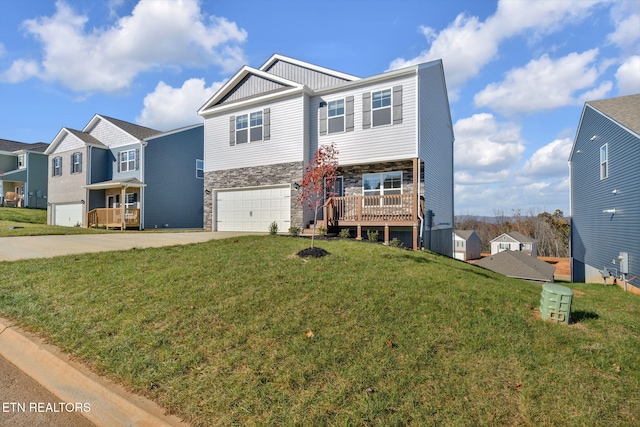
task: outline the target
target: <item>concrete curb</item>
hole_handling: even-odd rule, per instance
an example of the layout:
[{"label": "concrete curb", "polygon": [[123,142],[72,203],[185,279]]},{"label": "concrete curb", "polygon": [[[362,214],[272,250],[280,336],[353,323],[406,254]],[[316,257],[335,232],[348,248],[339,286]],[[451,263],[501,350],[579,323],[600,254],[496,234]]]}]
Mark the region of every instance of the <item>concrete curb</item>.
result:
[{"label": "concrete curb", "polygon": [[147,399],[128,393],[121,387],[105,380],[74,361],[54,347],[46,344],[15,326],[8,320],[0,318],[0,354],[60,399],[60,402],[90,404],[90,411],[78,412],[97,426],[176,427],[184,427],[189,426],[176,416],[166,416],[162,408]]}]

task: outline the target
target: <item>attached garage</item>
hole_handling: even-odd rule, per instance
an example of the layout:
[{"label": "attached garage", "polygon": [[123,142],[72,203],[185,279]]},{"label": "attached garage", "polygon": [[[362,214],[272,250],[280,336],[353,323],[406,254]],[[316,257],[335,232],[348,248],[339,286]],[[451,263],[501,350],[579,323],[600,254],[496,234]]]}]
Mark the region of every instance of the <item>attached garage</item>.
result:
[{"label": "attached garage", "polygon": [[278,225],[278,231],[285,232],[290,228],[291,208],[291,189],[289,185],[283,186],[275,186],[251,188],[237,190],[219,190],[214,193],[215,200],[216,224],[217,231],[245,231],[268,232],[270,224],[275,220]]},{"label": "attached garage", "polygon": [[54,208],[53,214],[54,212],[53,224],[60,226],[75,226],[78,224],[83,225],[83,208],[81,203],[72,203],[70,204],[56,204],[52,207]]}]

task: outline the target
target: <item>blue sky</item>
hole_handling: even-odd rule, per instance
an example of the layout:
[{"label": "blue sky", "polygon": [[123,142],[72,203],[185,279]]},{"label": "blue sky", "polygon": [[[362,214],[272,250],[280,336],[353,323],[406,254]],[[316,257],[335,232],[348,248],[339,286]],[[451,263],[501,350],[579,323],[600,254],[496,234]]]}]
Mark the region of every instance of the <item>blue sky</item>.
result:
[{"label": "blue sky", "polygon": [[640,93],[640,0],[501,0],[497,1],[347,0],[246,0],[242,2],[222,0],[30,0],[26,1],[0,0],[0,138],[26,142],[51,142],[62,127],[82,129],[96,112],[164,131],[201,121],[195,112],[241,65],[260,67],[274,52],[362,77],[438,58],[443,59],[455,132],[455,210],[457,215],[493,215],[496,211],[532,213],[561,209],[568,214],[568,155],[585,101]]}]

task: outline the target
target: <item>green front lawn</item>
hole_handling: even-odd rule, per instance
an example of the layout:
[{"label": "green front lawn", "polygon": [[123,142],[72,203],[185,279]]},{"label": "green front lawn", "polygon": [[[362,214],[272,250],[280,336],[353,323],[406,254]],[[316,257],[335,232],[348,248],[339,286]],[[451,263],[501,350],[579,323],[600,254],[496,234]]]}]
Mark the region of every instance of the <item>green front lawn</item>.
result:
[{"label": "green front lawn", "polygon": [[98,233],[104,233],[106,230],[89,229],[77,227],[66,227],[46,225],[47,219],[47,211],[40,209],[0,207],[0,237],[47,235],[81,234]]},{"label": "green front lawn", "polygon": [[537,320],[534,312],[540,301],[541,286],[500,276],[486,270],[427,252],[413,252],[356,241],[322,241],[317,244],[332,254],[322,259],[301,259],[292,255],[309,244],[305,240],[278,236],[257,236],[213,241],[203,244],[0,263],[0,313],[43,335],[69,353],[139,393],[148,396],[193,425],[526,425],[640,425],[640,298],[617,288],[572,283],[574,324],[567,326]]}]

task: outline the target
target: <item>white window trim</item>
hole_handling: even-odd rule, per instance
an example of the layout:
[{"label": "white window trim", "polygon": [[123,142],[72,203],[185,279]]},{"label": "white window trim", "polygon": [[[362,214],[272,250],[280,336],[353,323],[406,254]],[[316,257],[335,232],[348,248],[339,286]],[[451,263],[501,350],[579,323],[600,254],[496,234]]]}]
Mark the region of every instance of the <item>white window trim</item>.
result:
[{"label": "white window trim", "polygon": [[[235,128],[236,136],[235,134],[236,145],[248,144],[254,142],[260,142],[264,140],[264,114],[262,110],[254,111],[236,116],[236,130]],[[251,129],[262,128],[261,139],[251,140]],[[247,134],[247,141],[238,143],[238,131],[244,131],[246,130]],[[260,114],[260,124],[252,126],[251,123],[251,116],[254,114]],[[246,123],[247,127],[238,128],[238,117],[246,117],[247,118]]]},{"label": "white window trim", "polygon": [[[609,174],[609,170],[608,163],[609,156],[608,143],[605,143],[605,144],[601,146],[599,151],[600,159],[600,179],[602,180],[608,178]],[[605,152],[605,158],[603,162],[603,159],[602,152],[603,154],[603,147]]]},{"label": "white window trim", "polygon": [[[327,121],[326,125],[327,135],[331,134],[344,133],[346,130],[346,98],[341,98],[327,102]],[[343,126],[341,131],[337,131],[331,132],[330,129],[330,123],[331,119],[340,118],[338,117],[342,117]],[[330,109],[329,104],[338,102],[342,100],[342,114],[338,114],[333,116],[330,115]]]},{"label": "white window trim", "polygon": [[[78,152],[74,152],[72,156],[73,156],[73,164],[71,172],[72,174],[79,173],[80,166],[82,161],[82,153]],[[78,159],[77,161],[75,160]]]},{"label": "white window trim", "polygon": [[[400,173],[400,194],[404,194],[403,189],[403,182],[404,176],[403,171],[386,171],[388,172],[373,173],[369,173],[363,174],[362,179],[362,187],[363,195],[367,195],[364,191],[379,191],[377,190],[365,190],[364,186],[365,180],[365,176],[370,175],[379,175],[380,179],[381,187],[379,190],[380,194],[377,195],[384,195],[384,175],[387,174]],[[388,189],[395,191],[398,189]]]},{"label": "white window trim", "polygon": [[56,176],[62,176],[62,157],[60,156],[56,156],[58,157],[54,157],[54,164],[53,168],[54,168],[53,174],[54,178]]},{"label": "white window trim", "polygon": [[[200,159],[196,159],[196,178],[200,179],[204,179],[204,160]],[[199,176],[198,171],[202,171],[202,176]],[[201,167],[199,167],[199,162],[201,163]]]},{"label": "white window trim", "polygon": [[26,154],[19,154],[18,157],[18,169],[25,169],[26,167]]},{"label": "white window trim", "polygon": [[[387,88],[383,88],[378,90],[371,91],[371,128],[377,127],[381,127],[393,125],[393,90],[392,86]],[[390,123],[375,126],[373,118],[375,110],[382,110],[385,109],[390,109]],[[389,91],[390,95],[390,104],[387,106],[378,107],[374,107],[374,93],[382,92]]]},{"label": "white window trim", "polygon": [[[136,157],[136,149],[131,149],[129,150],[124,150],[119,152],[120,172],[125,172],[134,171],[136,170],[135,165],[137,160]],[[123,153],[127,153],[127,160],[123,161],[122,157]],[[133,162],[133,167],[129,168],[129,162]],[[129,158],[132,152],[133,158]]]}]

